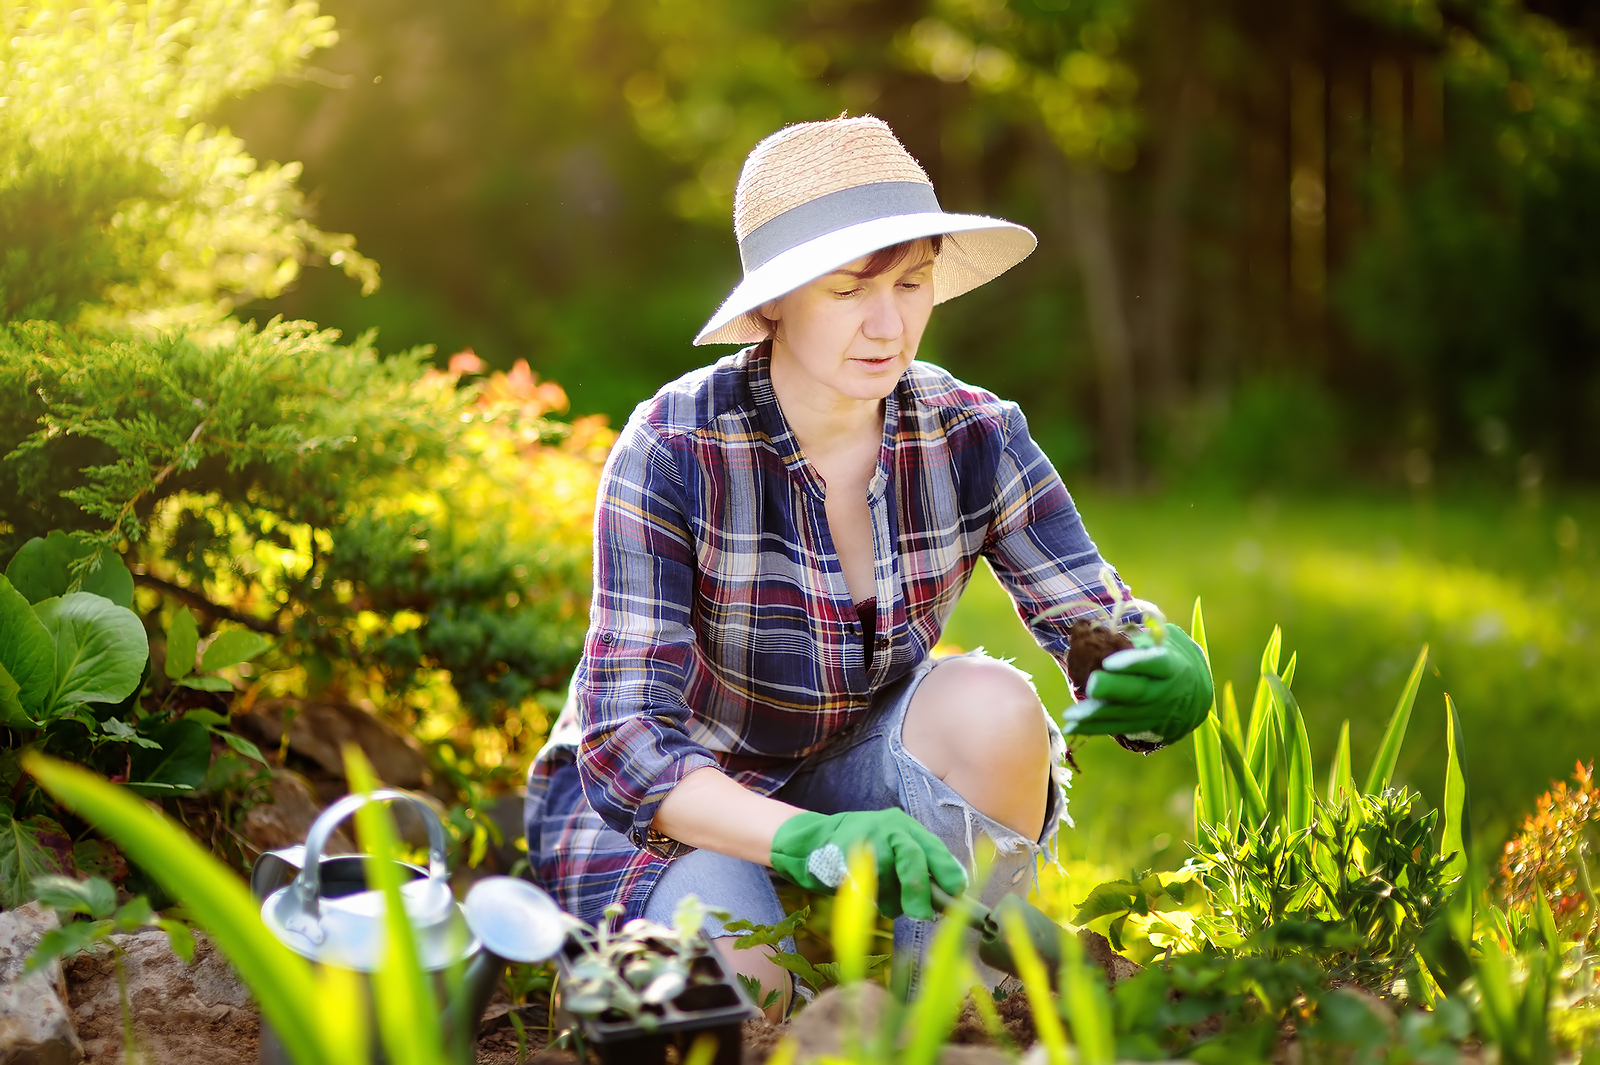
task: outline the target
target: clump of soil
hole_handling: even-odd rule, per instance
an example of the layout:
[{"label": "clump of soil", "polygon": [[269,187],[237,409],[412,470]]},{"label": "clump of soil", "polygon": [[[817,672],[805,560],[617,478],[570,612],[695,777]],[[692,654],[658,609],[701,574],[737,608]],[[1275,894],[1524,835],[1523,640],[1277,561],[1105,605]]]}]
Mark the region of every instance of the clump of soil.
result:
[{"label": "clump of soil", "polygon": [[[1086,687],[1090,676],[1110,654],[1134,647],[1129,637],[1097,620],[1081,619],[1074,621],[1069,631],[1068,672],[1075,697],[1080,701],[1087,698]],[[1162,744],[1115,735],[1114,739],[1121,746],[1134,752],[1147,754],[1159,749]]]},{"label": "clump of soil", "polygon": [[1091,673],[1100,668],[1103,660],[1111,654],[1134,647],[1129,637],[1097,620],[1080,619],[1073,622],[1069,631],[1068,671],[1075,697],[1080,701],[1087,698],[1086,686]]},{"label": "clump of soil", "polygon": [[[996,1009],[1009,1037],[1019,1050],[1027,1050],[1036,1042],[1036,1031],[1026,992],[1018,990],[996,1001]],[[995,1041],[973,1003],[968,1000],[948,1041],[953,1044],[982,1045],[994,1045]]]}]

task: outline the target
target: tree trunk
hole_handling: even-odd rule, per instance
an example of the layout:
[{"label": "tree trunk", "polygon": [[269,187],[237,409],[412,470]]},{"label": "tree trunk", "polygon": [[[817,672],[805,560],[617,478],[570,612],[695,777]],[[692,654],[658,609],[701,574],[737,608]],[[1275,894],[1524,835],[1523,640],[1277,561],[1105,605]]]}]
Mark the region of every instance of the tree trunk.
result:
[{"label": "tree trunk", "polygon": [[1165,121],[1157,134],[1147,248],[1145,304],[1139,332],[1154,413],[1164,417],[1176,412],[1184,397],[1184,374],[1179,352],[1186,276],[1187,231],[1184,201],[1192,169],[1193,145],[1204,102],[1204,87],[1188,62],[1185,49],[1189,19],[1173,17],[1160,52],[1178,69],[1166,94]]},{"label": "tree trunk", "polygon": [[1123,294],[1123,285],[1113,232],[1109,191],[1105,170],[1093,163],[1069,159],[1045,136],[1041,151],[1047,196],[1058,227],[1065,229],[1084,287],[1090,339],[1097,365],[1101,460],[1107,480],[1119,487],[1132,487],[1137,473],[1135,445],[1136,403],[1131,341]]}]

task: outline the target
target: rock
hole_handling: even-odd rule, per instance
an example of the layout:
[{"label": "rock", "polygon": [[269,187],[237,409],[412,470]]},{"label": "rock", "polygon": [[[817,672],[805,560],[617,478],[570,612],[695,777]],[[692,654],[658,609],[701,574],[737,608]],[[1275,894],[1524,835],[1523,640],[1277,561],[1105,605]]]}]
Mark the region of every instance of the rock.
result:
[{"label": "rock", "polygon": [[[880,1024],[891,1002],[890,993],[876,983],[860,983],[847,988],[836,987],[825,990],[789,1024],[788,1035],[797,1045],[796,1061],[802,1064],[837,1057],[843,1053],[842,1034],[849,1025],[861,1032],[874,1032]],[[1007,1065],[1010,1059],[997,1048],[989,1046],[951,1045],[943,1048],[938,1059],[941,1065]]]},{"label": "rock", "polygon": [[425,755],[415,740],[373,713],[350,703],[283,698],[258,700],[249,712],[233,716],[233,727],[262,746],[263,750],[275,750],[281,745],[286,715],[289,719],[289,748],[340,779],[344,777],[342,747],[353,741],[368,757],[379,780],[390,786],[409,789],[424,788],[433,783]]},{"label": "rock", "polygon": [[797,1061],[803,1063],[842,1055],[842,1033],[848,1025],[860,1032],[876,1030],[891,1002],[890,993],[877,983],[864,982],[846,987],[829,987],[795,1017],[789,1033],[798,1045]]},{"label": "rock", "polygon": [[[246,988],[208,939],[197,935],[195,962],[189,966],[171,952],[164,931],[149,930],[110,938],[122,951],[127,994],[140,1059],[165,1065],[255,1065],[258,1056],[259,1016]],[[116,962],[112,949],[103,943],[95,952],[70,959],[65,967],[73,1014],[90,1065],[124,1065],[122,996],[119,991]]]},{"label": "rock", "polygon": [[[275,769],[269,786],[270,800],[252,807],[245,815],[243,831],[252,844],[262,851],[275,850],[304,843],[312,824],[322,809],[304,777],[289,770]],[[354,853],[356,847],[342,827],[330,837],[327,854]]]},{"label": "rock", "polygon": [[33,902],[0,915],[0,1065],[73,1065],[84,1060],[84,1051],[67,1006],[67,987],[60,962],[55,962],[22,980],[21,976],[26,960],[41,937],[59,924],[55,914]]},{"label": "rock", "polygon": [[939,1057],[939,1065],[1011,1065],[1012,1059],[998,1048],[994,1047],[963,1045],[943,1047]]}]

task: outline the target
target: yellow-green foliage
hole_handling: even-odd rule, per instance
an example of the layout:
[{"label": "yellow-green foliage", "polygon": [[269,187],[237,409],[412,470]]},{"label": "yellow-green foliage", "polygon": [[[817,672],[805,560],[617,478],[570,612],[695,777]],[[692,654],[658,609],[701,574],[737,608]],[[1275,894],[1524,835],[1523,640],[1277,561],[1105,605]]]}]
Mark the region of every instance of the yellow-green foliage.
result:
[{"label": "yellow-green foliage", "polygon": [[262,330],[239,326],[226,341],[98,339],[35,325],[0,332],[0,481],[0,555],[50,529],[82,530],[106,547],[127,553],[145,586],[180,595],[213,618],[234,616],[281,634],[278,669],[261,680],[263,694],[294,693],[331,682],[384,708],[416,707],[424,740],[449,740],[476,769],[515,768],[514,747],[540,741],[545,717],[535,695],[560,686],[575,661],[586,618],[593,500],[610,433],[593,418],[569,425],[547,417],[567,404],[559,387],[536,380],[526,366],[476,382],[463,376],[481,366],[465,355],[449,371],[425,370],[418,354],[381,359],[364,340],[348,347],[302,323],[275,323]]},{"label": "yellow-green foliage", "polygon": [[70,320],[87,311],[89,320],[156,325],[221,319],[238,303],[279,294],[310,257],[324,257],[370,289],[377,287],[377,266],[354,251],[353,237],[325,233],[306,221],[297,163],[259,165],[237,138],[202,121],[223,101],[297,72],[311,53],[336,41],[331,17],[319,16],[317,4],[270,0],[122,3],[105,0],[44,0],[0,5],[0,318]]}]

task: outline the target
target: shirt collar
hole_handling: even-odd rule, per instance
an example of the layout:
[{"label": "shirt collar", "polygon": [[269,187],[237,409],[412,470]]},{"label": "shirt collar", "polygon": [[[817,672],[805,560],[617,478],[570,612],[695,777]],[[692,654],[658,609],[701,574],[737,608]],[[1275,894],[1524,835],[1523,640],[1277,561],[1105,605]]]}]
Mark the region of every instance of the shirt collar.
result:
[{"label": "shirt collar", "polygon": [[[770,373],[771,341],[767,340],[746,350],[749,388],[760,426],[790,475],[800,477],[818,498],[825,497],[825,486],[805,457],[797,438],[790,427],[777,400]],[[882,494],[888,483],[898,429],[901,390],[909,387],[903,376],[886,400],[883,439],[877,468],[869,484],[869,492],[875,497]]]}]

